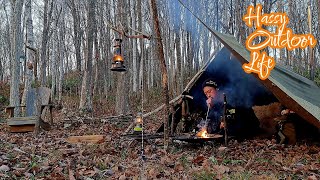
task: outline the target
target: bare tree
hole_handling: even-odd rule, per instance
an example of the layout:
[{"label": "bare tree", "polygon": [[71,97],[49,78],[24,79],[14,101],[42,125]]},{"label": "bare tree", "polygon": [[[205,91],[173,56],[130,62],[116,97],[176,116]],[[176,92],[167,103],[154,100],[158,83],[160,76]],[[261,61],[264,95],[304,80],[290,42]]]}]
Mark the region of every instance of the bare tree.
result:
[{"label": "bare tree", "polygon": [[73,39],[75,48],[76,60],[76,69],[79,71],[81,71],[81,38],[80,18],[79,11],[78,11],[74,0],[71,0],[71,6],[68,7],[71,9],[71,13],[73,18],[73,29],[74,37]]},{"label": "bare tree", "polygon": [[61,1],[63,2],[60,2],[61,10],[61,17],[59,23],[59,36],[58,40],[59,44],[58,49],[59,59],[58,63],[59,63],[58,71],[59,69],[58,82],[58,103],[61,104],[62,96],[62,91],[64,72],[64,62],[66,51],[65,53],[66,40],[65,38],[66,34],[65,17],[66,14],[65,1]]},{"label": "bare tree", "polygon": [[157,7],[156,0],[150,0],[150,4],[151,8],[150,8],[152,13],[154,24],[154,28],[157,38],[157,44],[158,54],[160,62],[161,71],[162,75],[162,91],[164,99],[165,105],[165,113],[166,115],[164,119],[164,149],[167,150],[168,146],[168,134],[169,106],[169,100],[168,83],[168,79],[167,68],[165,62],[164,54],[163,49],[163,45],[161,40],[160,23],[159,25],[158,12]]},{"label": "bare tree", "polygon": [[[18,106],[20,103],[19,83],[20,65],[20,59],[22,47],[21,28],[21,18],[23,3],[23,1],[15,1],[12,13],[12,20],[11,25],[13,34],[12,45],[12,49],[13,59],[11,59],[11,75],[10,96],[10,105],[13,106]],[[15,115],[16,116],[21,113],[19,108],[15,108],[14,116]]]},{"label": "bare tree", "polygon": [[49,4],[49,0],[45,0],[44,3],[44,9],[43,13],[44,13],[43,21],[43,25],[42,38],[41,55],[40,59],[41,63],[40,70],[40,81],[42,86],[45,86],[47,82],[46,76],[47,72],[47,50],[48,52],[47,46],[49,41],[49,37],[50,25],[52,21],[52,19],[53,5],[54,1],[51,1],[49,9],[48,8]]},{"label": "bare tree", "polygon": [[[125,90],[125,86],[128,82],[127,77],[126,79],[127,72],[114,72],[117,73],[116,97],[116,110],[117,114],[124,114],[128,112],[129,110],[128,98],[128,94]],[[119,15],[119,17],[115,17],[115,22],[119,22],[118,23],[121,28],[120,32],[119,30],[120,38],[124,40],[122,44],[122,49],[128,49],[128,45],[127,38],[128,37],[124,36],[127,31],[128,33],[128,28],[127,21],[128,21],[127,17],[124,12],[126,4],[125,5],[125,0],[119,0],[117,4],[117,11]],[[127,55],[126,51],[122,51],[122,54],[125,59]]]},{"label": "bare tree", "polygon": [[[26,0],[25,8],[26,24],[26,41],[27,39],[26,45],[32,48],[34,48],[34,41],[33,24],[31,6],[31,0]],[[32,75],[34,63],[34,52],[28,48],[26,51],[27,57],[26,57],[28,69],[27,67],[26,70],[25,85],[22,100],[22,104],[24,104],[26,99],[26,95],[28,91],[31,87],[31,83],[33,79],[33,73]]]},{"label": "bare tree", "polygon": [[93,44],[95,37],[96,28],[95,15],[95,0],[90,0],[88,5],[87,24],[87,37],[86,64],[82,81],[80,104],[79,109],[83,110],[84,111],[90,112],[93,110],[92,101],[92,70],[93,48]]}]

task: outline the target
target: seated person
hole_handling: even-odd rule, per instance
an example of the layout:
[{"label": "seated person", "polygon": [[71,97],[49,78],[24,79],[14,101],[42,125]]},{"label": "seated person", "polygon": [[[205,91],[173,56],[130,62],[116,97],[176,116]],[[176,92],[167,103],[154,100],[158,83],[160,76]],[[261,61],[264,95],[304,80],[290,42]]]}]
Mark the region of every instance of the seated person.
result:
[{"label": "seated person", "polygon": [[218,98],[217,91],[217,84],[214,80],[210,79],[208,79],[203,83],[202,87],[203,91],[207,98],[206,102],[208,107],[207,118],[206,116],[207,122],[207,130],[209,134],[219,133],[224,127],[224,123],[222,122],[221,121],[221,116],[223,116],[223,101],[221,101],[221,98]]},{"label": "seated person", "polygon": [[[207,118],[207,131],[209,134],[213,134],[217,133],[222,134],[224,133],[225,124],[222,120],[224,108],[224,102],[223,97],[221,92],[219,92],[217,83],[212,79],[207,79],[202,85],[203,92],[207,98],[206,102],[208,109],[206,120]],[[255,134],[259,126],[259,122],[251,108],[241,107],[232,107],[227,102],[226,108],[226,112],[227,128],[228,134],[232,136],[236,136],[240,138],[250,137],[251,135]]]}]

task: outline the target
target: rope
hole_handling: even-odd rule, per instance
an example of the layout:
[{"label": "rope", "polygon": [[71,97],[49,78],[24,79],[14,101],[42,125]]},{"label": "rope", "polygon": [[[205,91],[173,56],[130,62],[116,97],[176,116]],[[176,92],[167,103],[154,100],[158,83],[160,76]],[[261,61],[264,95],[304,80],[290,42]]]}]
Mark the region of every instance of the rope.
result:
[{"label": "rope", "polygon": [[198,20],[209,30],[211,30],[201,19],[197,16],[185,5],[180,1],[182,0],[178,0],[179,3],[185,8]]}]

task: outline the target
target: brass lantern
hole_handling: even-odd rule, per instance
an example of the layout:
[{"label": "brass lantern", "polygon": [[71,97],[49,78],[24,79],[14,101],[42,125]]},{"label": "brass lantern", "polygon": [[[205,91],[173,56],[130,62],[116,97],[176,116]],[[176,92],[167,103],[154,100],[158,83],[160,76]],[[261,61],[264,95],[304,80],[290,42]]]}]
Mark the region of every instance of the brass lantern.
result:
[{"label": "brass lantern", "polygon": [[111,67],[111,71],[117,71],[119,72],[126,71],[126,69],[124,65],[124,61],[123,57],[121,53],[121,47],[122,39],[115,39],[114,52],[113,61]]}]

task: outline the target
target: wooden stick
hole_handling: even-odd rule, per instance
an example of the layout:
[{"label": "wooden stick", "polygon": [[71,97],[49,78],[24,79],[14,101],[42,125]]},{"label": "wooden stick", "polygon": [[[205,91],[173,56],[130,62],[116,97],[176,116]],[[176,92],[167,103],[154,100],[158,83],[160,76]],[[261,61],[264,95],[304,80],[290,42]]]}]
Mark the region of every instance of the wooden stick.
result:
[{"label": "wooden stick", "polygon": [[227,101],[225,93],[223,93],[224,102],[223,105],[223,116],[224,130],[224,134],[225,144],[226,148],[228,144],[228,131],[227,133],[228,129],[226,117],[226,111]]},{"label": "wooden stick", "polygon": [[[162,105],[152,111],[147,113],[143,115],[143,118],[147,117],[153,114],[158,112],[162,109],[163,109],[165,105],[163,103]],[[181,94],[169,102],[170,105],[175,103],[179,100],[184,96],[189,98],[192,99],[193,99],[193,97],[189,95],[181,95]]]},{"label": "wooden stick", "polygon": [[[157,112],[158,112],[165,107],[165,104],[163,104],[154,110],[150,112],[143,115],[143,118],[147,117]],[[169,102],[169,104],[172,104],[179,100],[182,96],[183,95],[179,95],[179,96]]]},{"label": "wooden stick", "polygon": [[123,29],[123,27],[120,23],[121,28],[119,28],[119,29],[111,25],[112,24],[107,21],[107,22],[104,24],[108,26],[113,30],[119,33],[119,34],[124,36],[128,38],[134,38],[149,39],[150,41],[151,37],[152,36],[143,33],[136,30],[133,30],[133,29],[129,27],[131,29],[136,32],[140,32],[139,33],[138,35],[130,35],[126,33]]},{"label": "wooden stick", "polygon": [[132,122],[129,126],[124,133],[125,134],[127,134],[132,128],[134,126],[135,122]]}]

